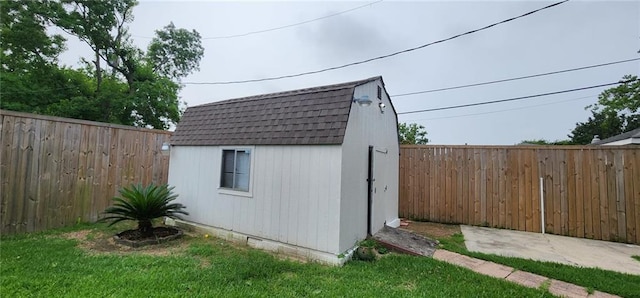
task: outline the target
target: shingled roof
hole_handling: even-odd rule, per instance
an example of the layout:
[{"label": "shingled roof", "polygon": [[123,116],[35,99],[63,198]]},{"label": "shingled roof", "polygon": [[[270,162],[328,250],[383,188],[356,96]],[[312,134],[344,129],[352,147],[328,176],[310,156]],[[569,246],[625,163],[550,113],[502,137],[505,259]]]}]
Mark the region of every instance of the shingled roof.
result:
[{"label": "shingled roof", "polygon": [[355,87],[382,78],[374,77],[369,79],[332,85],[226,100],[187,108],[170,140],[173,145],[199,146],[214,145],[298,145],[321,144],[342,144],[345,133]]},{"label": "shingled roof", "polygon": [[640,139],[640,128],[636,128],[636,129],[617,135],[601,140],[597,141],[592,144],[596,145],[600,145],[614,142],[627,139]]}]

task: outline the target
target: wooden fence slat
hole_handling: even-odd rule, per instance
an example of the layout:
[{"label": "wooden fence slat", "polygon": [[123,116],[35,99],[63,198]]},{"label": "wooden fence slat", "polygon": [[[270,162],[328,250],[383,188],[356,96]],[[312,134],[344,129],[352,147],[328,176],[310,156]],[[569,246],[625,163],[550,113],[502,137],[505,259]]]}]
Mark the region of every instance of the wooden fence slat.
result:
[{"label": "wooden fence slat", "polygon": [[466,149],[462,149],[463,153],[462,183],[463,205],[463,217],[461,223],[470,223],[472,218],[471,209],[472,211],[471,204],[472,200],[471,195],[471,190],[469,182],[471,178],[470,171],[470,161],[471,159],[470,150],[465,148]]},{"label": "wooden fence slat", "polygon": [[616,210],[617,220],[614,222],[617,226],[617,237],[616,241],[620,241],[627,242],[627,237],[626,213],[625,194],[624,176],[623,155],[623,151],[614,151],[614,172],[615,170]]},{"label": "wooden fence slat", "polygon": [[635,225],[637,219],[636,216],[636,211],[633,204],[634,188],[640,184],[640,181],[634,185],[634,180],[633,174],[634,162],[633,151],[625,151],[623,157],[624,168],[623,172],[624,178],[624,195],[625,199],[626,221],[626,236],[627,242],[637,243],[637,233]]},{"label": "wooden fence slat", "polygon": [[530,156],[531,168],[531,182],[532,186],[531,186],[532,220],[532,226],[530,230],[532,232],[541,232],[540,205],[540,183],[539,166],[537,150],[531,152]]},{"label": "wooden fence slat", "polygon": [[576,228],[577,220],[577,209],[576,211],[577,200],[569,198],[569,196],[576,196],[576,176],[577,176],[575,167],[575,156],[574,151],[567,151],[566,159],[567,169],[567,187],[566,189],[568,214],[567,219],[568,231],[568,235],[576,237],[577,233],[577,226]]},{"label": "wooden fence slat", "polygon": [[532,150],[522,150],[524,154],[524,195],[523,199],[525,206],[525,231],[533,231],[534,203],[534,198],[532,195],[533,182],[532,171]]},{"label": "wooden fence slat", "polygon": [[464,207],[463,194],[463,180],[464,166],[463,168],[464,160],[464,150],[455,150],[456,154],[456,163],[454,168],[456,172],[455,176],[456,178],[456,207],[455,222],[459,223],[463,222]]},{"label": "wooden fence slat", "polygon": [[526,222],[527,218],[526,209],[526,199],[527,201],[525,189],[526,177],[526,169],[527,165],[525,161],[526,157],[525,154],[522,150],[518,150],[518,161],[519,165],[518,170],[518,181],[517,185],[518,189],[517,194],[518,192],[518,230],[526,231]]},{"label": "wooden fence slat", "polygon": [[615,178],[615,170],[614,166],[615,160],[612,150],[605,151],[607,161],[606,168],[607,191],[606,196],[607,208],[609,215],[608,219],[606,224],[609,230],[609,237],[606,239],[614,241],[618,240],[617,217],[616,187]]},{"label": "wooden fence slat", "polygon": [[592,180],[591,171],[591,166],[593,159],[592,150],[583,150],[582,153],[582,161],[581,159],[583,178],[583,182],[582,186],[584,199],[584,229],[585,233],[584,237],[594,239],[594,233],[592,204],[592,200],[591,187],[596,183]]},{"label": "wooden fence slat", "polygon": [[584,151],[576,151],[571,162],[576,165],[574,166],[575,174],[575,199],[574,197],[575,205],[575,218],[576,237],[585,238],[584,205],[585,201],[584,196],[583,180],[582,161],[582,156]]},{"label": "wooden fence slat", "polygon": [[637,151],[633,151],[633,166],[634,164],[633,171],[633,195],[633,199],[635,207],[636,229],[636,241],[633,243],[640,243],[640,182],[640,153]]},{"label": "wooden fence slat", "polygon": [[487,178],[488,164],[487,166],[488,161],[487,150],[480,150],[480,187],[479,191],[480,209],[480,223],[484,226],[488,226],[487,215],[487,185],[488,183]]},{"label": "wooden fence slat", "polygon": [[477,149],[474,152],[474,178],[473,182],[474,186],[474,191],[473,196],[474,200],[474,204],[473,208],[474,212],[474,219],[473,224],[478,225],[482,225],[481,214],[481,204],[480,199],[481,185],[483,182],[481,179],[481,150]]},{"label": "wooden fence slat", "polygon": [[603,184],[605,178],[604,173],[601,169],[604,161],[602,157],[602,151],[597,151],[593,153],[593,162],[591,163],[592,187],[591,191],[592,203],[593,220],[594,230],[594,239],[603,239],[602,222],[601,215],[603,208],[601,202],[603,197],[602,190],[604,190]]},{"label": "wooden fence slat", "polygon": [[453,159],[450,150],[447,150],[445,168],[446,168],[445,173],[446,171],[445,178],[445,185],[446,209],[445,220],[449,223],[454,222],[453,217],[453,213],[455,209],[454,207],[455,203],[455,191],[453,186],[454,184],[454,177],[452,163]]},{"label": "wooden fence slat", "polygon": [[506,149],[499,149],[498,164],[498,189],[497,194],[499,202],[498,209],[498,227],[502,228],[506,227],[506,186],[507,182],[506,161]]}]

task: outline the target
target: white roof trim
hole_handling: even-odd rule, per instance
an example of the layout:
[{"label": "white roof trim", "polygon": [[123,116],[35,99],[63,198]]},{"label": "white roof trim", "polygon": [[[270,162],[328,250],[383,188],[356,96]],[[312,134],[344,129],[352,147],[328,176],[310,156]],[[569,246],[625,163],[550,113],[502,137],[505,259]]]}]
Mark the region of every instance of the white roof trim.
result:
[{"label": "white roof trim", "polygon": [[626,139],[625,139],[602,144],[600,145],[607,145],[605,146],[614,145],[623,145],[640,144],[640,138],[632,138],[634,137]]}]

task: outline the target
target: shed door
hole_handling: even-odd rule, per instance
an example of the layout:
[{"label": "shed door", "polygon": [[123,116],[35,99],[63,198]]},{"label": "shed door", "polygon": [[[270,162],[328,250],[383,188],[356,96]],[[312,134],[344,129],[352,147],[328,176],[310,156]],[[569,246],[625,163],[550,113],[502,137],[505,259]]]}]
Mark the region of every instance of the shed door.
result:
[{"label": "shed door", "polygon": [[371,234],[374,234],[381,229],[382,229],[385,223],[385,209],[387,197],[388,183],[386,172],[386,164],[388,164],[388,150],[385,148],[381,148],[375,147],[371,152],[372,179],[371,188],[370,216],[370,227],[369,227]]}]

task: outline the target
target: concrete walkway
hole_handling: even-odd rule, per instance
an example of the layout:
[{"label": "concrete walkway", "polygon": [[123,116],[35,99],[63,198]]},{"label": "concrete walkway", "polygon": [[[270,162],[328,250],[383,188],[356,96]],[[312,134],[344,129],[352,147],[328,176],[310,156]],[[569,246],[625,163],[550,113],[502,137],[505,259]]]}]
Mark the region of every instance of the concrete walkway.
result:
[{"label": "concrete walkway", "polygon": [[620,243],[562,236],[518,231],[461,225],[461,229],[464,236],[466,246],[469,251],[543,261],[547,261],[583,267],[593,267],[630,274],[640,275],[640,262],[631,258],[632,255],[640,255],[640,246]]},{"label": "concrete walkway", "polygon": [[477,259],[449,251],[439,249],[433,254],[433,258],[442,261],[464,267],[476,272],[493,277],[507,280],[531,288],[539,288],[543,286],[548,286],[548,291],[553,294],[562,297],[574,298],[593,297],[619,297],[617,296],[597,291],[592,294],[588,294],[587,290],[583,287],[538,275],[522,271],[506,266],[487,261]]}]

